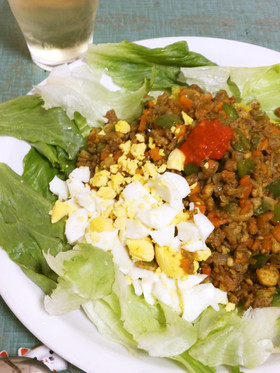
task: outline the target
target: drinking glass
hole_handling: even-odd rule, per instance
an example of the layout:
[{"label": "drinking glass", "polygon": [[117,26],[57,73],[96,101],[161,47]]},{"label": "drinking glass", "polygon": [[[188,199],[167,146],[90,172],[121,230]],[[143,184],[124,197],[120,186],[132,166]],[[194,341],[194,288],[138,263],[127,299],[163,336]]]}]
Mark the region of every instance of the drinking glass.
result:
[{"label": "drinking glass", "polygon": [[70,62],[80,57],[86,52],[88,45],[93,39],[93,33],[94,23],[98,6],[98,0],[9,0],[10,7],[22,31],[31,55],[33,61],[42,68],[49,71],[55,66]]}]

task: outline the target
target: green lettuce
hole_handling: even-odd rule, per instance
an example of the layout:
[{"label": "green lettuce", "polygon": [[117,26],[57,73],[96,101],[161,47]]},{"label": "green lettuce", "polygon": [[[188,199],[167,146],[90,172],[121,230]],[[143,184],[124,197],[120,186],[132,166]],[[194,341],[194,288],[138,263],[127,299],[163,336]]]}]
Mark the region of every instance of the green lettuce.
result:
[{"label": "green lettuce", "polygon": [[46,250],[55,255],[70,248],[66,241],[64,233],[64,222],[61,221],[56,224],[51,223],[49,212],[52,208],[52,203],[37,192],[18,175],[9,168],[6,164],[0,163],[0,244],[8,254],[10,258],[20,266],[30,278],[42,288],[44,292],[49,293],[56,285],[57,275],[48,265],[42,253]]},{"label": "green lettuce", "polygon": [[71,251],[59,253],[55,258],[51,253],[45,253],[45,258],[52,269],[59,275],[56,289],[50,295],[45,297],[45,306],[47,311],[51,314],[61,314],[79,308],[83,304],[91,300],[101,299],[111,293],[114,280],[114,268],[112,258],[112,254],[106,252],[89,244],[78,244]]},{"label": "green lettuce", "polygon": [[42,107],[43,101],[37,94],[22,96],[17,98],[0,104],[0,136],[11,136],[28,142],[50,161],[54,167],[58,167],[62,170],[66,170],[69,164],[75,160],[80,149],[84,144],[84,140],[74,122],[70,120],[62,109],[57,107],[50,110],[46,110]]},{"label": "green lettuce", "polygon": [[263,111],[264,111],[274,120],[280,121],[279,117],[275,115],[274,111],[280,104],[280,64],[276,64],[271,66],[255,67],[227,67],[215,66],[191,68],[182,68],[181,71],[180,81],[189,84],[193,83],[210,92],[215,94],[219,89],[224,89],[231,95],[236,93],[240,94],[241,102],[245,104],[250,103],[252,100],[257,99],[261,105]]},{"label": "green lettuce", "polygon": [[237,366],[244,366],[248,368],[255,368],[265,362],[270,355],[274,352],[279,344],[279,324],[277,320],[280,316],[280,308],[276,307],[266,307],[268,308],[251,309],[247,310],[243,315],[239,315],[237,311],[227,312],[222,308],[217,312],[210,308],[203,312],[195,324],[198,334],[198,340],[188,351],[191,356],[207,366],[218,366],[222,365]]},{"label": "green lettuce", "polygon": [[[129,122],[141,115],[143,104],[143,98],[151,90],[151,80],[146,79],[143,83],[137,90],[133,91],[122,89],[116,91],[112,91],[105,87],[97,78],[95,70],[86,65],[80,65],[72,68],[65,66],[53,70],[46,80],[44,84],[34,87],[34,92],[38,93],[44,101],[44,109],[59,107],[64,109],[70,119],[74,119],[78,126],[84,127],[84,134],[91,127],[101,127],[106,121],[105,116],[108,110],[114,109],[118,117]],[[87,124],[83,123],[82,118],[86,118]]]},{"label": "green lettuce", "polygon": [[156,74],[153,85],[153,90],[166,90],[178,84],[178,77],[181,67],[189,67],[211,65],[216,65],[202,55],[189,50],[187,42],[183,41],[179,41],[162,48],[149,48],[127,41],[123,41],[120,43],[113,43],[90,45],[86,55],[86,59],[89,65],[98,70],[106,71],[107,74],[112,77],[114,82],[120,86],[132,90],[136,90],[140,88],[146,78],[151,78],[154,69],[156,70]]}]

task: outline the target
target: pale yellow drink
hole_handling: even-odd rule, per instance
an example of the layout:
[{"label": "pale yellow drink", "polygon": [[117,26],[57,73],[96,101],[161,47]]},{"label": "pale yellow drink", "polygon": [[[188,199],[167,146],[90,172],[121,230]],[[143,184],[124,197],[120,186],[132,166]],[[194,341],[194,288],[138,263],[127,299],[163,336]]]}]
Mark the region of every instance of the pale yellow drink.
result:
[{"label": "pale yellow drink", "polygon": [[23,33],[32,57],[35,63],[48,70],[57,65],[74,60],[86,52],[88,45],[92,40],[94,22],[98,5],[98,0],[9,0],[10,7]]}]

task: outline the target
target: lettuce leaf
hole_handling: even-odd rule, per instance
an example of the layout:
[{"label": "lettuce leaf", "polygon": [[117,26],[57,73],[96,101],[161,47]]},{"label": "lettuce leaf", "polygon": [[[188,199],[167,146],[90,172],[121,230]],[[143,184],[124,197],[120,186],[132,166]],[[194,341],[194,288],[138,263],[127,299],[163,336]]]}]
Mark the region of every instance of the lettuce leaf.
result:
[{"label": "lettuce leaf", "polygon": [[271,66],[255,67],[225,67],[215,66],[191,68],[182,68],[181,71],[180,81],[189,84],[197,84],[202,88],[212,93],[216,93],[219,89],[224,89],[231,95],[233,94],[232,89],[232,83],[236,84],[240,92],[241,103],[242,102],[246,104],[251,102],[252,100],[257,99],[260,103],[263,111],[267,113],[271,119],[280,121],[279,117],[275,115],[274,110],[279,107],[280,99],[280,64],[276,64]]},{"label": "lettuce leaf", "polygon": [[37,192],[18,175],[9,168],[6,164],[0,163],[0,244],[4,250],[8,253],[9,257],[21,267],[31,279],[41,287],[44,292],[49,293],[56,285],[57,276],[48,265],[44,257],[43,252],[48,249],[53,255],[70,248],[66,241],[64,234],[64,222],[61,221],[56,224],[51,224],[49,212],[53,205],[39,193]]},{"label": "lettuce leaf", "polygon": [[22,96],[17,98],[0,104],[0,112],[1,116],[0,127],[0,136],[13,136],[17,138],[25,140],[31,143],[41,142],[45,144],[57,146],[65,150],[70,159],[76,158],[75,157],[84,143],[83,139],[73,122],[69,119],[61,108],[55,108],[51,110],[45,110],[42,106],[44,101],[37,94]]},{"label": "lettuce leaf", "polygon": [[79,244],[69,251],[60,253],[55,257],[49,253],[45,254],[45,258],[52,269],[59,275],[57,287],[50,296],[45,296],[45,306],[47,311],[51,314],[62,314],[80,308],[81,305],[91,300],[101,299],[111,293],[114,280],[114,268],[112,258],[112,254],[106,252],[89,244]]},{"label": "lettuce leaf", "polygon": [[[118,117],[130,122],[139,116],[142,111],[142,101],[145,95],[150,91],[151,83],[146,79],[138,90],[133,92],[123,89],[115,91],[110,90],[100,83],[96,76],[96,71],[85,65],[71,67],[64,65],[53,70],[43,84],[35,87],[33,91],[41,95],[44,101],[44,108],[47,109],[58,107],[62,107],[66,112],[69,118],[77,121],[77,112],[79,117],[79,125],[82,123],[81,118],[86,118],[88,127],[95,127],[102,126],[105,121],[104,116],[108,110],[114,109]],[[87,126],[85,130],[89,130]],[[82,126],[86,125],[83,122]]]},{"label": "lettuce leaf", "polygon": [[153,90],[165,90],[172,87],[178,83],[177,79],[180,71],[180,67],[189,67],[211,65],[215,64],[200,54],[189,51],[187,42],[181,41],[174,43],[162,48],[149,48],[127,41],[123,41],[120,43],[113,43],[90,45],[86,55],[86,59],[89,65],[99,70],[106,69],[106,73],[111,76],[116,84],[131,90],[136,90],[140,88],[146,78],[151,78],[154,69],[157,71],[153,85]]},{"label": "lettuce leaf", "polygon": [[218,313],[209,307],[202,315],[196,323],[196,327],[198,332],[198,342],[192,346],[188,352],[194,358],[198,360],[204,365],[213,366],[225,365],[234,366],[244,366],[248,368],[254,368],[265,362],[270,355],[276,350],[275,347],[279,345],[279,324],[277,320],[280,316],[280,308],[272,307],[266,308],[250,309],[240,316],[236,311],[232,312],[227,312],[222,308]]}]

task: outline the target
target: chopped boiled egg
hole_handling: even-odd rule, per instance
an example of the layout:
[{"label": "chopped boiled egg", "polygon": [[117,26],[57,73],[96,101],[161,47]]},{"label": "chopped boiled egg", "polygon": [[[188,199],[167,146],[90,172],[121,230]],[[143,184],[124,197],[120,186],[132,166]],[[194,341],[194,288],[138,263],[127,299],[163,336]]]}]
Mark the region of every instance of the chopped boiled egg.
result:
[{"label": "chopped boiled egg", "polygon": [[130,254],[132,258],[136,260],[140,260],[148,262],[152,261],[154,257],[154,248],[151,240],[147,237],[143,239],[127,239],[126,242]]},{"label": "chopped boiled egg", "polygon": [[181,211],[178,208],[176,209],[165,203],[158,207],[152,208],[148,210],[139,211],[136,215],[136,216],[141,222],[149,227],[156,229],[160,229],[165,226],[171,223],[172,219]]},{"label": "chopped boiled egg", "polygon": [[203,311],[211,305],[217,312],[219,309],[219,304],[227,304],[227,294],[219,289],[214,287],[213,284],[209,283],[202,284],[190,288],[184,289],[184,284],[182,281],[179,285],[182,297],[182,301],[184,310],[182,318],[190,322],[194,321],[201,313]]},{"label": "chopped boiled egg", "polygon": [[78,209],[78,207],[74,204],[69,201],[61,202],[63,201],[57,200],[50,213],[51,215],[51,222],[54,223],[58,222],[61,219],[66,216],[68,216]]},{"label": "chopped boiled egg", "polygon": [[85,231],[88,221],[88,214],[87,210],[83,208],[79,208],[71,214],[66,222],[65,231],[66,236],[69,243],[72,244],[76,242],[81,238],[84,236]]},{"label": "chopped boiled egg", "polygon": [[194,221],[198,228],[204,240],[208,239],[207,238],[211,233],[214,229],[214,226],[211,222],[204,214],[200,213],[194,215]]},{"label": "chopped boiled egg", "polygon": [[151,232],[152,231],[138,220],[136,219],[127,219],[125,223],[125,234],[127,238],[138,239],[146,238]]},{"label": "chopped boiled egg", "polygon": [[166,246],[160,246],[156,244],[155,247],[155,257],[158,264],[161,270],[169,277],[177,279],[187,277],[186,273],[181,266],[181,262],[183,258],[181,254],[181,253],[173,251],[170,247]]},{"label": "chopped boiled egg", "polygon": [[175,233],[175,225],[167,225],[160,229],[150,231],[150,235],[155,242],[157,244],[160,246],[171,246],[174,239]]},{"label": "chopped boiled egg", "polygon": [[168,157],[167,163],[167,167],[168,169],[172,169],[180,171],[183,171],[184,169],[185,161],[185,157],[184,153],[180,150],[179,149],[175,149],[173,150],[172,150]]},{"label": "chopped boiled egg", "polygon": [[67,183],[56,176],[55,176],[49,184],[50,191],[54,194],[57,195],[59,200],[62,201],[67,199],[69,195],[69,191],[68,188]]},{"label": "chopped boiled egg", "polygon": [[[139,143],[132,144],[131,139],[119,147],[124,153],[118,160],[118,164],[110,166],[110,171],[97,169],[95,174],[91,179],[87,166],[73,170],[66,182],[54,177],[49,186],[59,197],[51,212],[53,223],[66,216],[65,234],[69,243],[86,242],[112,253],[114,263],[125,276],[128,283],[132,284],[137,295],[143,295],[148,304],[153,304],[158,300],[166,304],[188,321],[193,321],[206,307],[211,306],[217,309],[219,303],[227,304],[227,295],[210,284],[201,284],[206,275],[195,274],[199,267],[199,262],[208,258],[212,253],[204,242],[215,227],[203,213],[194,214],[184,208],[183,200],[190,192],[190,187],[185,178],[173,172],[166,172],[166,164],[158,167],[152,163],[141,161],[146,149],[146,144],[138,137]],[[187,267],[188,254],[192,256],[192,267],[193,275],[187,274]],[[173,160],[176,164],[173,169],[182,168],[182,159],[175,154]],[[140,266],[152,262],[153,271],[136,267],[138,261]],[[140,166],[143,174],[132,174]],[[133,154],[136,159],[130,159],[128,154]],[[180,167],[177,162],[180,158]],[[158,266],[155,271],[154,264]]]}]

